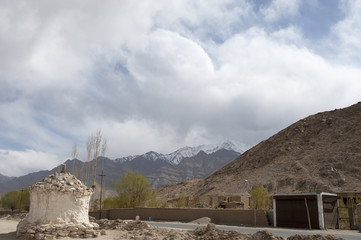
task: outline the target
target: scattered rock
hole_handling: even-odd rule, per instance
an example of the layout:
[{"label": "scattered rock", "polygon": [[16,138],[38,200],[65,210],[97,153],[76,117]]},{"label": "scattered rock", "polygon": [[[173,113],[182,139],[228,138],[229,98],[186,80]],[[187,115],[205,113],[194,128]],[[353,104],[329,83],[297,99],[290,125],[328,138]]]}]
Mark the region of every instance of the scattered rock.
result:
[{"label": "scattered rock", "polygon": [[146,223],[142,221],[136,220],[138,221],[133,221],[127,222],[127,223],[124,228],[125,230],[130,231],[137,230],[141,230],[149,228],[150,226]]},{"label": "scattered rock", "polygon": [[276,236],[268,231],[259,231],[257,232],[251,236],[250,240],[284,240],[284,238],[282,237]]},{"label": "scattered rock", "polygon": [[194,237],[193,239],[205,240],[222,239],[227,239],[244,240],[248,239],[249,235],[248,234],[244,234],[236,231],[228,231],[217,229],[215,225],[211,223],[204,227],[199,227],[192,231]]},{"label": "scattered rock", "polygon": [[19,221],[25,218],[26,218],[27,214],[28,213],[15,213],[13,214],[5,214],[0,216],[0,219],[9,220],[17,220]]},{"label": "scattered rock", "polygon": [[207,224],[211,223],[211,219],[208,217],[203,217],[198,219],[197,219],[191,222],[192,223],[203,224]]}]

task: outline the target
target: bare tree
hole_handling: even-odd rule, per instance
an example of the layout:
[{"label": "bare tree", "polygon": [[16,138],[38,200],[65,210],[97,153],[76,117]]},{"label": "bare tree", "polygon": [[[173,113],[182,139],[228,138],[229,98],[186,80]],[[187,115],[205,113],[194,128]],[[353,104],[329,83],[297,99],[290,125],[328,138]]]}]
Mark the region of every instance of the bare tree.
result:
[{"label": "bare tree", "polygon": [[95,138],[93,134],[92,135],[88,137],[87,146],[86,144],[87,150],[87,160],[85,164],[85,172],[86,178],[85,176],[86,181],[86,185],[89,186],[90,174],[90,163],[92,156],[92,154],[94,146],[94,140]]},{"label": "bare tree", "polygon": [[78,155],[77,149],[77,145],[78,144],[74,143],[71,155],[73,163],[72,166],[72,174],[75,175],[76,175],[75,166],[75,160],[77,159]]},{"label": "bare tree", "polygon": [[101,172],[102,173],[98,175],[101,177],[100,200],[99,198],[100,216],[101,217],[102,215],[102,206],[103,192],[104,176],[105,176],[104,171],[104,157],[107,150],[107,141],[108,140],[104,139],[102,145],[101,155],[102,157]]},{"label": "bare tree", "polygon": [[[87,152],[87,161],[83,163],[81,171],[81,178],[84,183],[88,186],[95,188],[96,183],[97,171],[97,164],[99,156],[102,156],[102,172],[103,174],[104,166],[104,156],[107,150],[107,142],[105,138],[104,139],[101,130],[98,130],[95,134],[91,134],[88,138],[88,140],[86,144]],[[93,161],[93,164],[91,164],[91,161]]]},{"label": "bare tree", "polygon": [[107,151],[107,141],[104,137],[102,144],[102,148],[101,150],[102,162],[101,169],[103,172],[104,168],[104,157]]},{"label": "bare tree", "polygon": [[100,149],[102,141],[102,134],[100,130],[98,130],[95,135],[94,134],[92,138],[93,154],[93,159],[92,176],[92,186],[94,186],[95,188],[96,174],[97,162],[101,149]]}]

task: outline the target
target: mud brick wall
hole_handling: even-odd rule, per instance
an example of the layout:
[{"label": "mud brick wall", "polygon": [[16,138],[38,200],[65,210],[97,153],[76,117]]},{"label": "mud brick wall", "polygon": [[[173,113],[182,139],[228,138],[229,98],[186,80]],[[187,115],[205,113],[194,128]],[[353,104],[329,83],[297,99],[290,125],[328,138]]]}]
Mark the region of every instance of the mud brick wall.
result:
[{"label": "mud brick wall", "polygon": [[[139,216],[141,220],[149,220],[150,216],[152,221],[172,221],[189,222],[204,217],[209,217],[212,221],[213,224],[236,225],[254,226],[256,222],[256,226],[269,226],[270,224],[267,217],[267,212],[262,210],[244,210],[222,209],[207,209],[185,208],[136,208],[132,209],[115,209],[103,210],[101,218],[106,218],[110,220],[119,219],[135,219],[136,216]],[[100,217],[100,212],[90,212],[89,215],[99,219]]]}]

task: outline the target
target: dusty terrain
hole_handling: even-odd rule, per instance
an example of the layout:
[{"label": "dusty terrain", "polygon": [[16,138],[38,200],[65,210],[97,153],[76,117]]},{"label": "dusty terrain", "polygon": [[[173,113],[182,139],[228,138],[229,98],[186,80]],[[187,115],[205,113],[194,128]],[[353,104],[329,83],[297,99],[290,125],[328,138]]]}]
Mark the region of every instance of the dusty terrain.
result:
[{"label": "dusty terrain", "polygon": [[170,198],[180,192],[185,192],[187,196],[198,196],[244,192],[249,192],[253,186],[261,185],[267,188],[269,193],[314,192],[361,192],[361,144],[361,102],[347,108],[319,113],[300,120],[250,149],[232,162],[205,179],[191,180],[159,188],[159,195],[164,199]]},{"label": "dusty terrain", "polygon": [[[226,231],[217,229],[215,225],[213,224],[202,225],[193,231],[189,230],[179,230],[163,228],[159,228],[150,226],[145,222],[140,221],[104,220],[98,220],[101,229],[105,229],[106,235],[101,235],[95,239],[104,240],[133,239],[143,239],[156,240],[160,239],[169,240],[187,240],[191,239],[200,240],[232,239],[239,240],[283,240],[284,238],[276,236],[267,231],[260,231],[252,235],[240,233],[236,231]],[[16,237],[16,227],[20,219],[4,216],[0,217],[0,239],[9,240],[22,239]],[[286,239],[289,240],[342,240],[331,235],[327,236],[314,235],[312,236],[306,236],[295,235]],[[79,238],[61,238],[65,240],[76,239],[81,239]]]}]

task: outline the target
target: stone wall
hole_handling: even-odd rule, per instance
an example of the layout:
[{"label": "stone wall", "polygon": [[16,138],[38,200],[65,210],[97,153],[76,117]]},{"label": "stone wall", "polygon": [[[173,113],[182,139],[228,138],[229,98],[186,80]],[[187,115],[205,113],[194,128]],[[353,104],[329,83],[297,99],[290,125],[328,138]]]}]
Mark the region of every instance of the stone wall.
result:
[{"label": "stone wall", "polygon": [[[107,218],[111,220],[118,219],[135,219],[136,216],[139,216],[141,220],[149,220],[149,216],[151,220],[160,221],[173,221],[190,222],[203,217],[209,217],[213,223],[218,224],[230,225],[263,226],[269,226],[270,224],[267,216],[267,212],[262,210],[246,210],[224,209],[207,209],[185,208],[136,208],[132,209],[115,209],[103,210],[101,218]],[[100,212],[90,212],[89,215],[99,219],[100,217]]]},{"label": "stone wall", "polygon": [[98,223],[78,224],[45,224],[37,225],[26,222],[20,222],[17,228],[17,237],[24,236],[28,239],[37,239],[41,240],[43,239],[50,240],[62,238],[66,237],[77,238],[93,238],[98,236],[100,232]]}]

